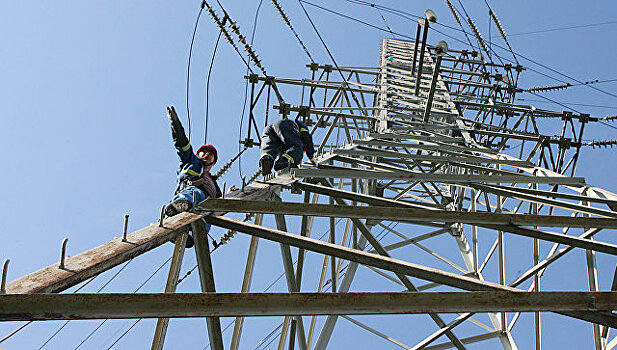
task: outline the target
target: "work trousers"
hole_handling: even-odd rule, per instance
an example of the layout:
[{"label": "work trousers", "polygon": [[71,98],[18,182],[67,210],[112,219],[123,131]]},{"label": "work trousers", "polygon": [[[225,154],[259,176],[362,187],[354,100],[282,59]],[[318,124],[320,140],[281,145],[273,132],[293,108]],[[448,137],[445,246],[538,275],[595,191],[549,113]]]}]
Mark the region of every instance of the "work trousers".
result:
[{"label": "work trousers", "polygon": [[261,141],[261,147],[260,152],[262,157],[267,154],[274,159],[280,155],[289,155],[293,160],[295,165],[301,164],[303,153],[303,145],[296,125],[292,120],[286,119],[279,119],[264,129]]}]

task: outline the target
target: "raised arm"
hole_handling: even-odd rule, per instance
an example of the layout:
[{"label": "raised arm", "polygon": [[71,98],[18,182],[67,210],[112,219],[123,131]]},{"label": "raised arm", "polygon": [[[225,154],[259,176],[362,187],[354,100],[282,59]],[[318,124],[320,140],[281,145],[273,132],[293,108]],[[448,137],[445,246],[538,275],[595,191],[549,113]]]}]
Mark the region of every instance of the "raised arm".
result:
[{"label": "raised arm", "polygon": [[186,135],[183,127],[173,106],[169,106],[171,107],[167,107],[167,116],[170,122],[172,131],[172,136],[175,148],[182,164],[191,163],[195,163],[199,161],[194,154],[192,148],[188,139]]}]

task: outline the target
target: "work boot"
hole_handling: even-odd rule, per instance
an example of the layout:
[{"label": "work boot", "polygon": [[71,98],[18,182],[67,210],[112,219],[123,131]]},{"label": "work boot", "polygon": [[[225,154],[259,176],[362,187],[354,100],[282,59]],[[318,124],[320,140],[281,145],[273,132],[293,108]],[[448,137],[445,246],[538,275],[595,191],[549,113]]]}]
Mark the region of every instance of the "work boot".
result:
[{"label": "work boot", "polygon": [[274,163],[272,158],[267,156],[263,156],[265,157],[260,158],[259,164],[262,175],[264,176],[271,173],[273,167],[273,163]]},{"label": "work boot", "polygon": [[[191,234],[190,233],[187,237],[186,243],[185,244],[185,248],[192,248],[194,245],[194,240]],[[175,244],[175,239],[170,239],[169,242],[172,242],[170,243]]]},{"label": "work boot", "polygon": [[282,169],[289,168],[287,167],[293,168],[298,167],[293,163],[295,162],[291,161],[285,157],[281,157],[275,162],[274,166],[274,170],[277,171],[281,170]]},{"label": "work boot", "polygon": [[186,243],[185,246],[187,248],[192,248],[194,245],[194,240],[191,234],[190,233],[187,237]]},{"label": "work boot", "polygon": [[191,208],[192,204],[191,203],[188,199],[183,198],[179,198],[171,203],[166,207],[165,212],[168,217],[174,216],[182,212],[187,211]]}]

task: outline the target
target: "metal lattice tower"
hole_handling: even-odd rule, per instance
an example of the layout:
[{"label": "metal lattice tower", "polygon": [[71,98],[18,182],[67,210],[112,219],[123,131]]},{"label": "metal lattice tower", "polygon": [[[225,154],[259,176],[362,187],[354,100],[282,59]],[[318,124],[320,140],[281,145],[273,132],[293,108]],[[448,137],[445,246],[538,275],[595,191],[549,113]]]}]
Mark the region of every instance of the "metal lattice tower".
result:
[{"label": "metal lattice tower", "polygon": [[[617,317],[611,312],[617,300],[614,292],[598,292],[598,274],[612,276],[614,271],[597,271],[596,254],[617,255],[617,246],[593,238],[600,230],[617,228],[617,195],[586,183],[583,177],[574,177],[585,125],[598,120],[589,116],[513,104],[522,67],[484,62],[481,53],[391,39],[383,39],[379,67],[344,67],[310,64],[311,79],[284,79],[253,74],[247,77],[251,85],[251,123],[257,130],[256,106],[274,107],[283,118],[299,116],[309,125],[318,149],[315,166],[309,163],[260,179],[218,200],[207,200],[192,213],[183,213],[92,250],[66,259],[62,268],[55,265],[8,283],[0,300],[1,319],[55,319],[206,316],[211,348],[242,348],[242,330],[250,326],[243,316],[283,316],[278,348],[325,349],[338,337],[352,337],[354,332],[370,332],[393,346],[418,349],[465,348],[466,344],[501,344],[504,349],[517,349],[516,330],[525,322],[530,330],[522,336],[542,339],[542,312],[552,312],[589,323],[597,350],[615,342],[608,330],[617,326]],[[29,295],[38,292],[59,292],[175,238],[176,242],[165,295]],[[242,288],[235,293],[215,293],[216,266],[212,266],[204,222],[230,230],[220,244],[235,244],[230,240],[237,231],[253,236],[243,261]],[[252,293],[254,270],[270,268],[258,265],[260,239],[279,243],[287,289],[272,293]],[[194,231],[202,291],[208,294],[174,294],[188,228]],[[536,293],[563,290],[541,279],[575,249],[586,253],[586,285],[564,283],[570,292]],[[362,318],[374,314],[390,315],[394,323],[403,320],[415,331],[402,338],[388,335],[386,318]],[[232,336],[223,339],[219,316],[237,316]],[[162,348],[168,320],[159,319],[152,348]],[[552,138],[542,133],[546,124],[561,124],[561,135]],[[354,331],[337,332],[337,323],[353,323]],[[246,214],[244,222],[221,214],[234,212]],[[297,89],[302,89],[300,101],[285,100],[284,96],[298,96]],[[325,227],[327,234],[320,238],[315,227]],[[535,312],[533,318],[521,318],[521,312]],[[245,144],[255,143],[250,130]],[[278,102],[270,106],[271,91]]]}]

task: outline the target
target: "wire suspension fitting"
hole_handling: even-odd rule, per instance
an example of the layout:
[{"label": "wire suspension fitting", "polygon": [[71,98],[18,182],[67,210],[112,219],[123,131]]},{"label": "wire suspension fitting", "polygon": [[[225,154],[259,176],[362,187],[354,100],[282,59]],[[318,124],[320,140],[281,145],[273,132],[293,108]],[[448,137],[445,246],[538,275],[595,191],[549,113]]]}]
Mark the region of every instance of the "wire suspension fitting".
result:
[{"label": "wire suspension fitting", "polygon": [[247,185],[253,182],[258,178],[261,173],[261,171],[259,170],[251,176],[246,183]]},{"label": "wire suspension fitting", "polygon": [[216,172],[214,176],[215,178],[219,178],[225,174],[230,168],[235,161],[245,152],[247,148],[245,147],[234,157],[224,165]]},{"label": "wire suspension fitting", "polygon": [[[228,20],[232,22],[228,14],[225,11],[225,16],[222,21],[216,13],[212,7],[205,1],[203,2],[207,7],[208,12],[226,39],[235,50],[240,56],[249,70],[253,72],[248,63],[240,52],[238,47],[229,33],[225,26],[225,25]],[[258,60],[256,64],[264,73],[265,71],[260,64]],[[253,60],[253,58],[249,53],[249,58]],[[245,47],[246,50],[246,44]]]},{"label": "wire suspension fitting", "polygon": [[258,56],[250,44],[246,42],[246,37],[241,34],[239,25],[235,22],[230,20],[229,26],[232,30],[238,37],[239,41],[243,44],[244,48],[248,55],[250,59],[262,72],[267,77],[266,69],[262,66],[260,59],[259,61]]},{"label": "wire suspension fitting", "polygon": [[504,29],[498,18],[496,16],[494,12],[490,9],[489,10],[489,14],[493,20],[500,34],[504,40],[508,40],[506,38],[506,34]]},{"label": "wire suspension fitting", "polygon": [[[227,243],[234,237],[237,232],[238,231],[232,230],[228,230],[220,239],[218,244],[216,245],[220,246],[223,245]],[[247,213],[243,221],[246,222],[254,218],[255,214],[256,213]]]},{"label": "wire suspension fitting", "polygon": [[585,144],[585,146],[590,146],[593,148],[599,147],[600,148],[604,147],[605,148],[609,147],[612,148],[613,146],[617,146],[617,140],[609,139],[605,140],[592,140],[592,141]]},{"label": "wire suspension fitting", "polygon": [[449,0],[446,0],[447,4],[451,11],[454,17],[458,24],[462,26],[462,23],[460,18],[458,14],[452,4]]},{"label": "wire suspension fitting", "polygon": [[562,90],[567,89],[567,88],[572,86],[572,84],[568,83],[563,84],[547,86],[535,87],[530,88],[525,91],[532,92],[540,92],[549,91]]},{"label": "wire suspension fitting", "polygon": [[489,51],[488,47],[480,33],[474,22],[468,17],[467,16],[467,20],[481,48],[487,53],[489,52]]},{"label": "wire suspension fitting", "polygon": [[617,120],[617,116],[607,116],[600,119],[602,120],[609,121],[613,121]]},{"label": "wire suspension fitting", "polygon": [[305,45],[293,27],[289,19],[280,5],[277,0],[272,0],[272,2],[276,8],[284,22],[286,23],[292,32],[295,36],[302,47],[304,51],[309,58],[311,62],[315,62],[313,58]]}]

